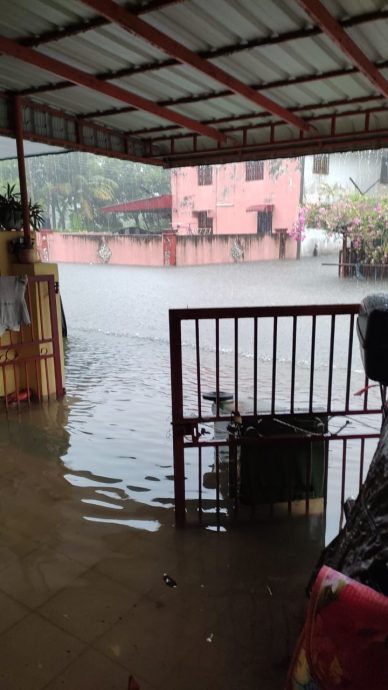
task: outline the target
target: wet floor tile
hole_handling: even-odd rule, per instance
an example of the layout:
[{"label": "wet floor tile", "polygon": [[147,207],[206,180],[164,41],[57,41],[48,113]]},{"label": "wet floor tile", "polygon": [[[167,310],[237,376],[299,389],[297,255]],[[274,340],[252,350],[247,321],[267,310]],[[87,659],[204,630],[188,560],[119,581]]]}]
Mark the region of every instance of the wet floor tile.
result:
[{"label": "wet floor tile", "polygon": [[72,525],[73,529],[64,529],[50,536],[46,541],[46,547],[57,551],[69,558],[84,564],[88,566],[92,566],[99,562],[102,558],[111,556],[114,551],[111,544],[105,542],[102,535],[96,535],[93,530],[79,523]]},{"label": "wet floor tile", "polygon": [[188,652],[191,644],[191,633],[186,624],[184,617],[178,616],[166,607],[161,606],[156,602],[143,598],[123,620],[95,642],[93,646],[118,663],[122,664],[131,669],[134,675],[145,678],[149,683],[159,688],[168,687],[163,685],[166,677],[184,654]]},{"label": "wet floor tile", "polygon": [[[116,664],[106,657],[91,649],[88,649],[79,656],[65,671],[60,674],[43,689],[46,690],[127,690],[129,674],[128,670]],[[145,685],[141,684],[141,690],[147,690]]]},{"label": "wet floor tile", "polygon": [[9,690],[40,690],[55,676],[69,665],[83,650],[84,646],[82,642],[69,635],[36,614],[31,614],[0,636],[0,687]]},{"label": "wet floor tile", "polygon": [[2,633],[31,612],[27,608],[3,592],[0,592],[0,634]]},{"label": "wet floor tile", "polygon": [[[208,690],[236,690],[236,688],[229,688],[223,676],[217,677],[216,673],[213,675],[207,675],[200,669],[189,659],[185,659],[179,664],[167,678],[165,687],[169,690],[197,690],[201,689]],[[241,686],[237,686],[239,690]]]},{"label": "wet floor tile", "polygon": [[61,589],[71,582],[86,569],[85,565],[76,562],[57,552],[45,549],[36,550],[0,571],[0,589],[9,594],[20,602],[32,608],[39,606]]},{"label": "wet floor tile", "polygon": [[72,582],[71,586],[63,590],[38,609],[39,613],[61,628],[87,642],[91,642],[108,630],[122,619],[138,601],[140,595],[128,589],[97,572],[90,570]]},{"label": "wet floor tile", "polygon": [[176,554],[170,551],[165,551],[163,547],[159,548],[143,546],[140,541],[134,548],[132,543],[128,543],[128,549],[123,553],[111,556],[102,560],[95,566],[98,571],[116,581],[127,586],[132,588],[140,593],[145,594],[162,581],[163,574],[167,572],[174,572],[176,568]]}]

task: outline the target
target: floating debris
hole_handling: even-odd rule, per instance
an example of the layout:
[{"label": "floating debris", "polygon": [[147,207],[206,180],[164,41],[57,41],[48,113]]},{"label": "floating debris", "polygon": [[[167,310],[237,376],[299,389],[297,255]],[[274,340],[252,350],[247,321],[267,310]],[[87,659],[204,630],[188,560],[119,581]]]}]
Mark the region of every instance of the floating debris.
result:
[{"label": "floating debris", "polygon": [[272,591],[269,585],[267,585],[266,588],[269,595],[270,596],[272,597],[273,595]]},{"label": "floating debris", "polygon": [[174,579],[169,576],[168,574],[164,573],[163,575],[163,579],[166,585],[170,587],[175,588],[177,587],[177,584]]},{"label": "floating debris", "polygon": [[214,635],[212,632],[206,639],[206,640],[208,643],[212,643],[214,636]]}]

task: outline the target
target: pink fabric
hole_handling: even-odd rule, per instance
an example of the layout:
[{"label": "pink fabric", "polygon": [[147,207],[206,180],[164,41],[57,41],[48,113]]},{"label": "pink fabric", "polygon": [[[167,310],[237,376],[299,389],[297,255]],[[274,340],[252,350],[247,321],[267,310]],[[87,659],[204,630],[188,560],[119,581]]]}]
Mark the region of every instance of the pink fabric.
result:
[{"label": "pink fabric", "polygon": [[285,690],[388,690],[388,598],[361,584],[325,566],[320,571],[314,585],[304,627],[293,657]]}]

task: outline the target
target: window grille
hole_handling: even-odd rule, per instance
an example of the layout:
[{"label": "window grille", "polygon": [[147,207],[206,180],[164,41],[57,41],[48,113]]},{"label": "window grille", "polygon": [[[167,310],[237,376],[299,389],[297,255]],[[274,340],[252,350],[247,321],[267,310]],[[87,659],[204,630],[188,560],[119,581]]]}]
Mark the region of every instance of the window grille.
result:
[{"label": "window grille", "polygon": [[272,234],[272,211],[259,211],[257,215],[257,233],[260,235],[268,235]]},{"label": "window grille", "polygon": [[318,154],[313,156],[313,174],[322,174],[326,175],[329,174],[329,154]]},{"label": "window grille", "polygon": [[198,185],[211,185],[212,183],[212,166],[208,165],[199,165],[198,168]]},{"label": "window grille", "polygon": [[213,234],[213,219],[208,217],[206,211],[200,211],[198,214],[198,234],[203,235],[209,235]]},{"label": "window grille", "polygon": [[264,161],[246,161],[246,181],[261,180],[264,178]]}]

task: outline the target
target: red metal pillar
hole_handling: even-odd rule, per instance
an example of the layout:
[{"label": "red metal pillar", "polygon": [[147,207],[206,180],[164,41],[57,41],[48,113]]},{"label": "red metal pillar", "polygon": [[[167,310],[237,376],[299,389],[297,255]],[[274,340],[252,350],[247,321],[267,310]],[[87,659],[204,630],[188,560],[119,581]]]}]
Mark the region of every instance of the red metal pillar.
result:
[{"label": "red metal pillar", "polygon": [[25,240],[30,238],[30,223],[26,177],[24,152],[23,137],[23,119],[22,100],[20,96],[15,96],[14,101],[14,107],[15,129],[17,152],[21,200],[22,208],[23,228]]},{"label": "red metal pillar", "polygon": [[184,452],[183,415],[183,396],[182,373],[182,356],[181,323],[178,317],[175,317],[170,309],[169,316],[170,348],[171,384],[172,406],[173,457],[174,463],[175,520],[177,527],[182,527],[185,523],[186,512],[185,495],[185,472],[184,465],[185,461]]}]

